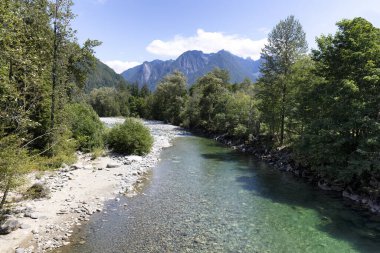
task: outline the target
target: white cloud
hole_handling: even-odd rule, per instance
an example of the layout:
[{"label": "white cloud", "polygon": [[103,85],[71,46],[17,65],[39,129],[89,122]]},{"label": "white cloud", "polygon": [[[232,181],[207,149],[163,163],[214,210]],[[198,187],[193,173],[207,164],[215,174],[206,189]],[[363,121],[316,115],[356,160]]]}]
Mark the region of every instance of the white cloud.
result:
[{"label": "white cloud", "polygon": [[117,73],[119,73],[119,74],[128,69],[136,66],[142,64],[138,62],[121,61],[119,60],[113,60],[111,61],[105,61],[105,65],[106,64],[110,67]]},{"label": "white cloud", "polygon": [[258,59],[262,48],[267,41],[267,39],[254,40],[237,35],[229,35],[219,32],[207,32],[202,29],[198,29],[195,36],[185,37],[177,35],[172,39],[167,41],[157,40],[152,41],[145,49],[149,52],[160,56],[171,57],[177,57],[184,52],[190,50],[200,50],[206,53],[212,53],[224,49],[236,55],[243,57],[250,57],[253,59]]}]

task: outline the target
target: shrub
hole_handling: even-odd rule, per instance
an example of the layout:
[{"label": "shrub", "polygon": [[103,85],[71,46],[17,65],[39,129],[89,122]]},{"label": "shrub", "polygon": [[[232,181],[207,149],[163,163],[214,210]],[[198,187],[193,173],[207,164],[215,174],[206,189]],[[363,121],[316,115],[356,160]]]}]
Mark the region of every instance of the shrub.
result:
[{"label": "shrub", "polygon": [[151,149],[153,142],[153,138],[150,133],[149,129],[142,124],[139,120],[132,118],[127,118],[123,124],[115,126],[111,129],[107,135],[107,143],[112,150],[118,153],[130,155],[130,154],[141,155],[147,154]]},{"label": "shrub", "polygon": [[38,183],[36,183],[33,185],[28,189],[24,195],[25,198],[28,199],[37,199],[46,198],[50,197],[50,192],[49,188],[45,185]]},{"label": "shrub", "polygon": [[66,114],[67,123],[72,133],[74,138],[78,142],[78,146],[79,150],[86,151],[92,151],[97,148],[102,148],[104,145],[103,135],[104,127],[98,116],[91,106],[84,104],[75,103],[66,106],[65,110]]},{"label": "shrub", "polygon": [[246,138],[248,135],[248,131],[247,127],[241,124],[238,124],[233,130],[233,134],[235,137],[242,138]]}]

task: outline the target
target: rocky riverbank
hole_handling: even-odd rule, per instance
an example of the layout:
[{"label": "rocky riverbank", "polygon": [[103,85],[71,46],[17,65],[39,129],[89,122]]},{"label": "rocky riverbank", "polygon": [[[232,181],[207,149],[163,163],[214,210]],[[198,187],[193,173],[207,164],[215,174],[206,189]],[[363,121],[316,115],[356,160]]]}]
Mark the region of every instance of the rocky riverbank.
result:
[{"label": "rocky riverbank", "polygon": [[[159,160],[159,156],[162,149],[170,146],[171,141],[176,137],[185,133],[180,128],[155,121],[144,121],[145,125],[150,129],[154,139],[152,151],[147,156],[121,156],[110,154],[93,160],[89,154],[78,153],[78,162],[70,166],[65,165],[57,171],[43,174],[33,173],[29,175],[30,184],[40,184],[47,188],[50,197],[38,200],[24,200],[14,203],[10,213],[7,218],[7,222],[3,225],[2,230],[5,235],[0,235],[0,253],[10,253],[45,252],[51,249],[69,244],[73,227],[89,220],[90,216],[97,212],[101,212],[105,201],[110,200],[119,201],[118,194],[134,195],[148,173],[156,164]],[[109,126],[122,122],[122,119],[106,118],[102,120]]]},{"label": "rocky riverbank", "polygon": [[265,161],[277,169],[286,172],[291,173],[297,177],[300,177],[324,191],[333,191],[341,195],[343,199],[348,200],[351,207],[364,211],[368,211],[376,215],[380,215],[380,179],[370,175],[366,181],[344,183],[338,180],[334,181],[329,180],[318,173],[312,171],[308,168],[302,166],[295,161],[292,157],[292,152],[286,149],[272,150],[268,149],[258,140],[254,143],[247,144],[238,139],[232,139],[225,135],[211,135],[211,137],[221,143],[241,152],[251,154],[260,159]]}]

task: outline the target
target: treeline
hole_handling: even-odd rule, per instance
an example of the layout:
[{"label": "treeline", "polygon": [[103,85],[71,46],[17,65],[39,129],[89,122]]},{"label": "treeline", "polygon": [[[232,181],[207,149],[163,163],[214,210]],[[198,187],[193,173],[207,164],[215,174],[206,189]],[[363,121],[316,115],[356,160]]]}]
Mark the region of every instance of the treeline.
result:
[{"label": "treeline", "polygon": [[102,140],[100,134],[103,126],[91,106],[85,104],[83,90],[88,73],[94,67],[95,61],[93,54],[93,47],[100,45],[98,41],[87,40],[82,46],[78,44],[75,35],[75,31],[71,28],[70,23],[74,17],[71,8],[73,4],[71,0],[1,0],[0,5],[0,190],[1,194],[0,205],[0,211],[5,203],[7,193],[21,182],[21,175],[32,169],[44,169],[61,166],[63,162],[73,161],[75,149],[80,149],[86,151],[92,150],[102,145]]},{"label": "treeline", "polygon": [[169,75],[162,80],[154,93],[138,97],[142,117],[161,120],[193,129],[201,129],[210,133],[223,134],[230,138],[239,139],[248,146],[260,143],[268,149],[286,149],[291,151],[295,162],[326,179],[347,183],[357,182],[361,185],[368,185],[380,179],[380,30],[361,17],[337,22],[338,30],[334,35],[321,36],[316,39],[317,47],[308,55],[305,34],[300,23],[291,15],[275,26],[269,35],[267,44],[262,51],[263,64],[261,68],[261,76],[256,84],[247,80],[240,84],[230,84],[228,72],[217,69],[200,78],[191,88],[187,90],[186,77],[177,71]]},{"label": "treeline", "polygon": [[100,117],[118,116],[131,117],[135,117],[150,118],[150,113],[148,109],[147,103],[149,103],[151,93],[147,85],[143,85],[141,89],[139,87],[137,83],[131,84],[124,82],[120,82],[114,87],[104,87],[93,89],[86,97],[88,102],[94,109]]}]

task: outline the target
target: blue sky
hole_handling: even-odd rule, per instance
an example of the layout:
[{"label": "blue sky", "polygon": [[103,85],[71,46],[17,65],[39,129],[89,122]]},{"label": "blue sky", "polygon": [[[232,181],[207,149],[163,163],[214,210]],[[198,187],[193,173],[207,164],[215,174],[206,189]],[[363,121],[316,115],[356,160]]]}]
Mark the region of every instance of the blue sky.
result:
[{"label": "blue sky", "polygon": [[78,38],[80,43],[88,38],[101,40],[103,44],[96,49],[96,56],[101,60],[119,72],[144,61],[156,59],[173,59],[185,51],[193,49],[201,50],[208,53],[225,49],[243,57],[258,58],[261,49],[266,41],[267,33],[281,20],[292,14],[302,23],[310,47],[315,47],[315,37],[323,34],[334,33],[336,29],[335,23],[343,18],[364,17],[377,27],[380,27],[380,0],[295,0],[291,1],[271,0],[130,0],[74,0],[73,12],[78,15],[73,23],[74,29],[78,30]]}]

